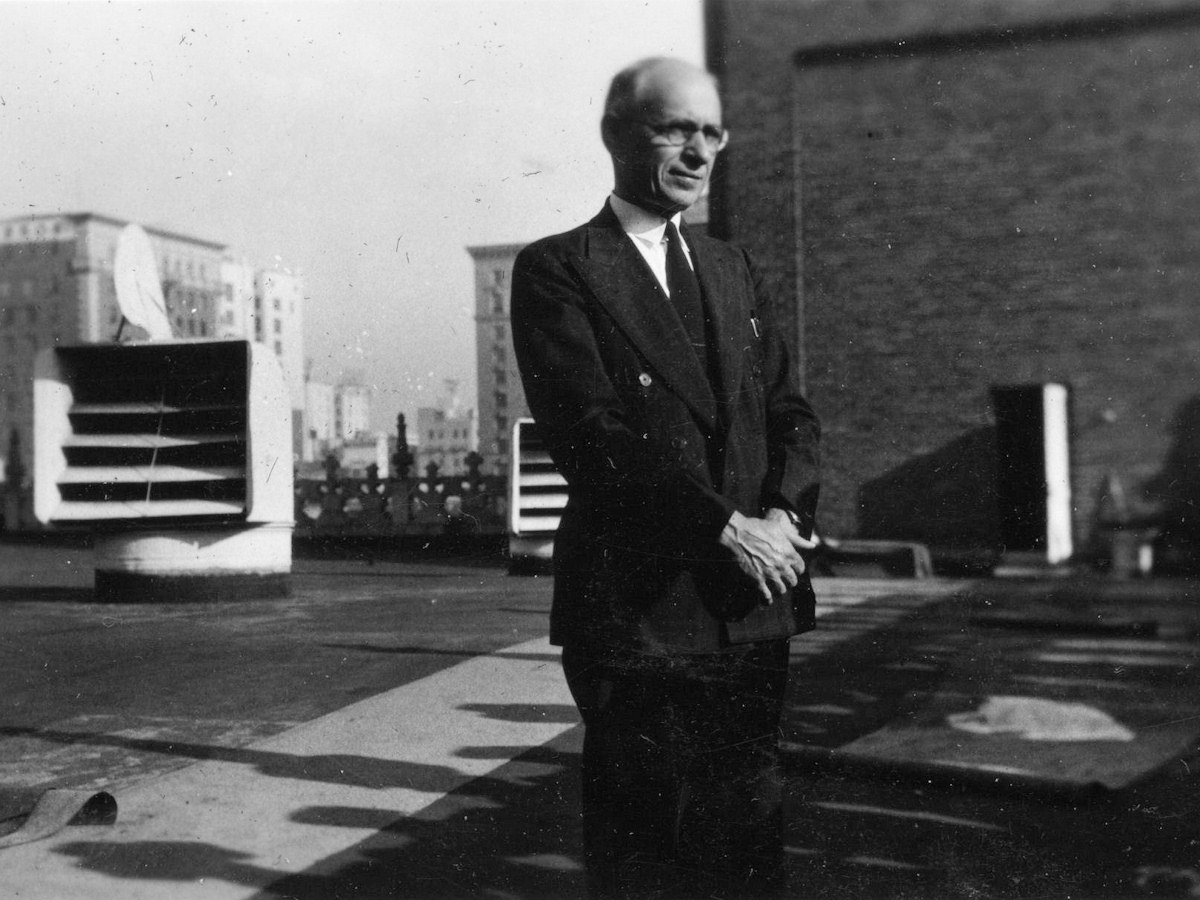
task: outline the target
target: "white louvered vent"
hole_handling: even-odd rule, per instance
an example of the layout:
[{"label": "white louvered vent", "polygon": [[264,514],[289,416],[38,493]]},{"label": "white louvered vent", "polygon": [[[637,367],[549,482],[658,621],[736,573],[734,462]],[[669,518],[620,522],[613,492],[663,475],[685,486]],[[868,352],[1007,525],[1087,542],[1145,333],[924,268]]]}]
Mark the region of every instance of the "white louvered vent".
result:
[{"label": "white louvered vent", "polygon": [[567,481],[559,474],[543,444],[538,427],[532,419],[521,418],[514,425],[512,446],[514,450],[510,488],[510,532],[517,536],[539,536],[552,537],[559,525],[568,497]]},{"label": "white louvered vent", "polygon": [[242,341],[199,341],[62,347],[39,355],[35,385],[35,512],[44,523],[187,519],[243,521],[291,515],[290,406],[277,363],[264,348]]}]

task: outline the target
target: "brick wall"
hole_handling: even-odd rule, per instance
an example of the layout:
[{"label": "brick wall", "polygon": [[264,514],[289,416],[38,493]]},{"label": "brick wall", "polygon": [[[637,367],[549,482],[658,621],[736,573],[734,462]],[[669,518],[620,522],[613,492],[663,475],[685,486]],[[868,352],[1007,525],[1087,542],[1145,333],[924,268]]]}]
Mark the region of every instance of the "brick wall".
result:
[{"label": "brick wall", "polygon": [[748,245],[767,263],[806,359],[807,387],[827,426],[822,526],[830,534],[916,537],[940,545],[996,543],[994,497],[980,473],[995,465],[986,432],[992,423],[988,389],[993,385],[1059,381],[1072,387],[1073,488],[1077,542],[1090,533],[1106,473],[1116,472],[1132,492],[1187,480],[1187,473],[1164,471],[1197,454],[1180,439],[1196,432],[1191,419],[1200,390],[1200,158],[1200,25],[1196,4],[1143,4],[1138,19],[1104,18],[1113,4],[780,3],[710,3],[710,49],[721,75],[735,143],[712,199],[714,230]]}]

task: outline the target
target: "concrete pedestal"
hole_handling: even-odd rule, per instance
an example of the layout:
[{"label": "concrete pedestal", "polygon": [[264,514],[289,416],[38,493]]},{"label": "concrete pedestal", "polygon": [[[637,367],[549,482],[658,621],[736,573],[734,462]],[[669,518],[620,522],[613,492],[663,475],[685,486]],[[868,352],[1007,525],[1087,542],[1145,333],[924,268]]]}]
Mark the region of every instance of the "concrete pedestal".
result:
[{"label": "concrete pedestal", "polygon": [[120,530],[97,532],[94,537],[96,598],[102,602],[184,602],[265,599],[289,596],[291,587],[291,522],[217,527],[194,526],[152,531]]}]

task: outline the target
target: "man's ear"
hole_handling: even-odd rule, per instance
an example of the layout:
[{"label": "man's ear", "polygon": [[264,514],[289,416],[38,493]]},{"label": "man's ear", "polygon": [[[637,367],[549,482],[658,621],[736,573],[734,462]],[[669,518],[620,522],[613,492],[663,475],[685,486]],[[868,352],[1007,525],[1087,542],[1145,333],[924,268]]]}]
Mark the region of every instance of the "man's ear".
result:
[{"label": "man's ear", "polygon": [[622,123],[615,115],[607,114],[602,117],[601,124],[601,133],[603,144],[610,155],[615,154],[623,144]]}]

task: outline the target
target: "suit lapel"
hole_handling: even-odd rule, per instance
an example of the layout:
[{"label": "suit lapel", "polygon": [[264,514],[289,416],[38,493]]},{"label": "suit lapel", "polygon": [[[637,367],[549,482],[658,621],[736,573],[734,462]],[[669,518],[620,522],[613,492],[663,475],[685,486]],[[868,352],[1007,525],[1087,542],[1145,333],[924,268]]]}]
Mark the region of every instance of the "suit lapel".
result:
[{"label": "suit lapel", "polygon": [[716,351],[718,384],[714,385],[720,416],[727,427],[729,421],[728,406],[734,403],[739,395],[745,351],[749,345],[748,327],[750,313],[745,292],[740,282],[739,273],[731,268],[725,247],[697,234],[690,228],[684,228],[684,237],[692,253],[692,258],[711,321],[710,352]]},{"label": "suit lapel", "polygon": [[711,434],[717,427],[717,405],[707,376],[691,347],[683,325],[644,259],[621,229],[615,215],[608,206],[588,225],[588,243],[581,273],[592,289],[593,293],[628,339],[644,357],[667,387],[681,398]]}]

